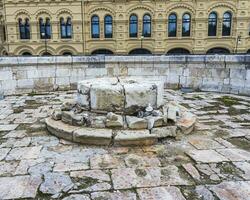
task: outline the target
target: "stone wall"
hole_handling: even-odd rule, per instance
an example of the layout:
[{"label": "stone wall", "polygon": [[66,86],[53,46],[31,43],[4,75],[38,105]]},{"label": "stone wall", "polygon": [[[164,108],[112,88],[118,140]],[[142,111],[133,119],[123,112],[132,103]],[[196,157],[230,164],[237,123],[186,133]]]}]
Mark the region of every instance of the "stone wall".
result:
[{"label": "stone wall", "polygon": [[85,56],[67,57],[0,57],[0,93],[6,95],[35,92],[46,91],[61,90],[65,89],[76,88],[76,83],[81,80],[97,77],[111,76],[142,76],[164,80],[166,87],[173,88],[188,87],[205,91],[211,91],[250,95],[250,56],[246,55],[190,55],[188,56],[95,56],[89,57]]}]

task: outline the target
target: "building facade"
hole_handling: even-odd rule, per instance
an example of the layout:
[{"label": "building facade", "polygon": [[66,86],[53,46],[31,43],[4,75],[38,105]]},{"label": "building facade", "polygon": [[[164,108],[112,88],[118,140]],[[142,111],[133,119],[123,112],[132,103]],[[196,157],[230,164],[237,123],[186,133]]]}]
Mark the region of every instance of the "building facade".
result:
[{"label": "building facade", "polygon": [[146,0],[65,0],[61,1],[47,0],[24,0],[0,0],[0,55],[43,55],[47,54],[58,55],[64,55],[68,54],[75,55],[108,54],[126,55],[131,54],[149,54],[186,53],[195,54],[218,53],[245,53],[249,52],[250,46],[250,37],[249,33],[250,25],[250,1],[246,0],[164,0],[156,0],[152,1]]}]

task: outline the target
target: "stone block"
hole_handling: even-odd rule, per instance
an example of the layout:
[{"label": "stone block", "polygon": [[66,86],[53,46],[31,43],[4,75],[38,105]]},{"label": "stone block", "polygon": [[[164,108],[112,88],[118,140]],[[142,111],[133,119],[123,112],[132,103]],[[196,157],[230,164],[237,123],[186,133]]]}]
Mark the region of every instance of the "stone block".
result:
[{"label": "stone block", "polygon": [[108,145],[111,143],[112,131],[111,129],[101,129],[85,128],[84,128],[74,131],[73,137],[73,141],[76,142],[84,144],[99,145]]},{"label": "stone block", "polygon": [[128,125],[129,128],[132,129],[147,129],[148,125],[148,124],[147,120],[143,118],[139,118],[130,116],[126,116],[126,121]]},{"label": "stone block", "polygon": [[117,146],[137,146],[148,145],[152,145],[156,143],[157,141],[157,137],[149,132],[148,130],[139,130],[135,131],[129,130],[120,130],[122,131],[117,131],[114,140],[114,145]]},{"label": "stone block", "polygon": [[176,137],[177,129],[177,127],[175,126],[167,126],[165,127],[154,128],[151,130],[151,134],[155,135],[159,138],[174,137]]},{"label": "stone block", "polygon": [[106,123],[106,127],[111,128],[120,128],[124,127],[123,116],[114,114],[115,113],[108,113],[107,116]]},{"label": "stone block", "polygon": [[21,80],[17,80],[17,88],[30,88],[30,89],[34,88],[34,83],[33,79],[19,79]]},{"label": "stone block", "polygon": [[230,78],[237,79],[242,79],[242,80],[246,79],[247,70],[245,69],[230,69]]},{"label": "stone block", "polygon": [[13,78],[12,71],[8,70],[1,70],[0,73],[0,80],[12,80]]}]

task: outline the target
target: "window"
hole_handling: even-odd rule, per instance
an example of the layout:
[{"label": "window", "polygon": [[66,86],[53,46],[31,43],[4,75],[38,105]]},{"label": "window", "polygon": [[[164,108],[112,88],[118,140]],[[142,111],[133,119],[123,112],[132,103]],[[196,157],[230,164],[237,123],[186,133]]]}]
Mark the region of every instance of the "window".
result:
[{"label": "window", "polygon": [[44,23],[44,21],[41,17],[39,21],[40,31],[40,38],[43,39],[51,39],[51,28],[50,19],[48,18],[47,17]]},{"label": "window", "polygon": [[112,16],[108,15],[106,17],[105,15],[104,22],[105,37],[106,38],[112,38],[113,34],[112,36],[113,32],[112,21]]},{"label": "window", "polygon": [[225,14],[224,12],[223,18],[223,22],[222,35],[225,36],[230,36],[231,34],[231,28],[232,16],[230,12],[226,12]]},{"label": "window", "polygon": [[143,16],[143,34],[141,34],[145,37],[151,37],[151,16],[147,14]]},{"label": "window", "polygon": [[26,18],[24,22],[22,19],[19,19],[19,27],[20,39],[30,39],[30,28],[29,19]]},{"label": "window", "polygon": [[95,15],[91,18],[91,26],[92,38],[98,38],[100,37],[99,24],[99,17]]},{"label": "window", "polygon": [[168,36],[171,37],[176,37],[177,33],[177,18],[176,14],[170,14],[168,21]]},{"label": "window", "polygon": [[65,39],[66,38],[72,38],[72,31],[71,18],[67,18],[66,24],[63,17],[62,19],[61,17],[60,21],[61,37],[61,38]]},{"label": "window", "polygon": [[138,35],[138,20],[137,16],[133,14],[133,15],[130,16],[129,27],[129,36],[132,37],[137,37]]},{"label": "window", "polygon": [[184,14],[182,20],[182,36],[184,37],[188,37],[190,36],[191,24],[191,18],[190,14]]},{"label": "window", "polygon": [[213,12],[209,15],[208,24],[208,36],[216,36],[217,34],[217,14],[214,12]]}]

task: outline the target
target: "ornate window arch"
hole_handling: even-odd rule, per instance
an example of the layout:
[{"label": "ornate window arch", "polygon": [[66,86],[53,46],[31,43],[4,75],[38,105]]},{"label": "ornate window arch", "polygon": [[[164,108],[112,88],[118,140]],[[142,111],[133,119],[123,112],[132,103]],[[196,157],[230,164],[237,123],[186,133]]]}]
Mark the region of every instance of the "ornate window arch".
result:
[{"label": "ornate window arch", "polygon": [[62,16],[60,19],[60,24],[61,38],[64,39],[69,38],[67,39],[72,38],[72,24],[71,19],[69,16],[66,20],[66,22]]},{"label": "ornate window arch", "polygon": [[223,14],[223,19],[222,36],[230,36],[231,34],[232,19],[232,15],[231,12],[228,11]]},{"label": "ornate window arch", "polygon": [[21,18],[19,18],[18,21],[19,31],[20,39],[30,39],[30,23],[28,18],[24,18],[26,19],[24,20]]},{"label": "ornate window arch", "polygon": [[182,18],[182,36],[185,37],[189,37],[191,33],[191,15],[189,13],[185,13]]},{"label": "ornate window arch", "polygon": [[129,36],[133,38],[139,37],[138,36],[138,19],[137,15],[133,14],[130,16],[129,23]]},{"label": "ornate window arch", "polygon": [[113,20],[111,15],[106,15],[104,18],[104,34],[105,38],[112,38],[113,36]]},{"label": "ornate window arch", "polygon": [[176,37],[177,35],[177,15],[175,13],[171,13],[168,18],[168,37]]},{"label": "ornate window arch", "polygon": [[92,38],[100,38],[100,28],[99,17],[97,15],[93,15],[95,16],[92,16],[91,21],[91,32]]},{"label": "ornate window arch", "polygon": [[212,12],[209,14],[208,23],[208,36],[216,36],[217,34],[217,21],[218,19],[217,14],[216,12]]}]

